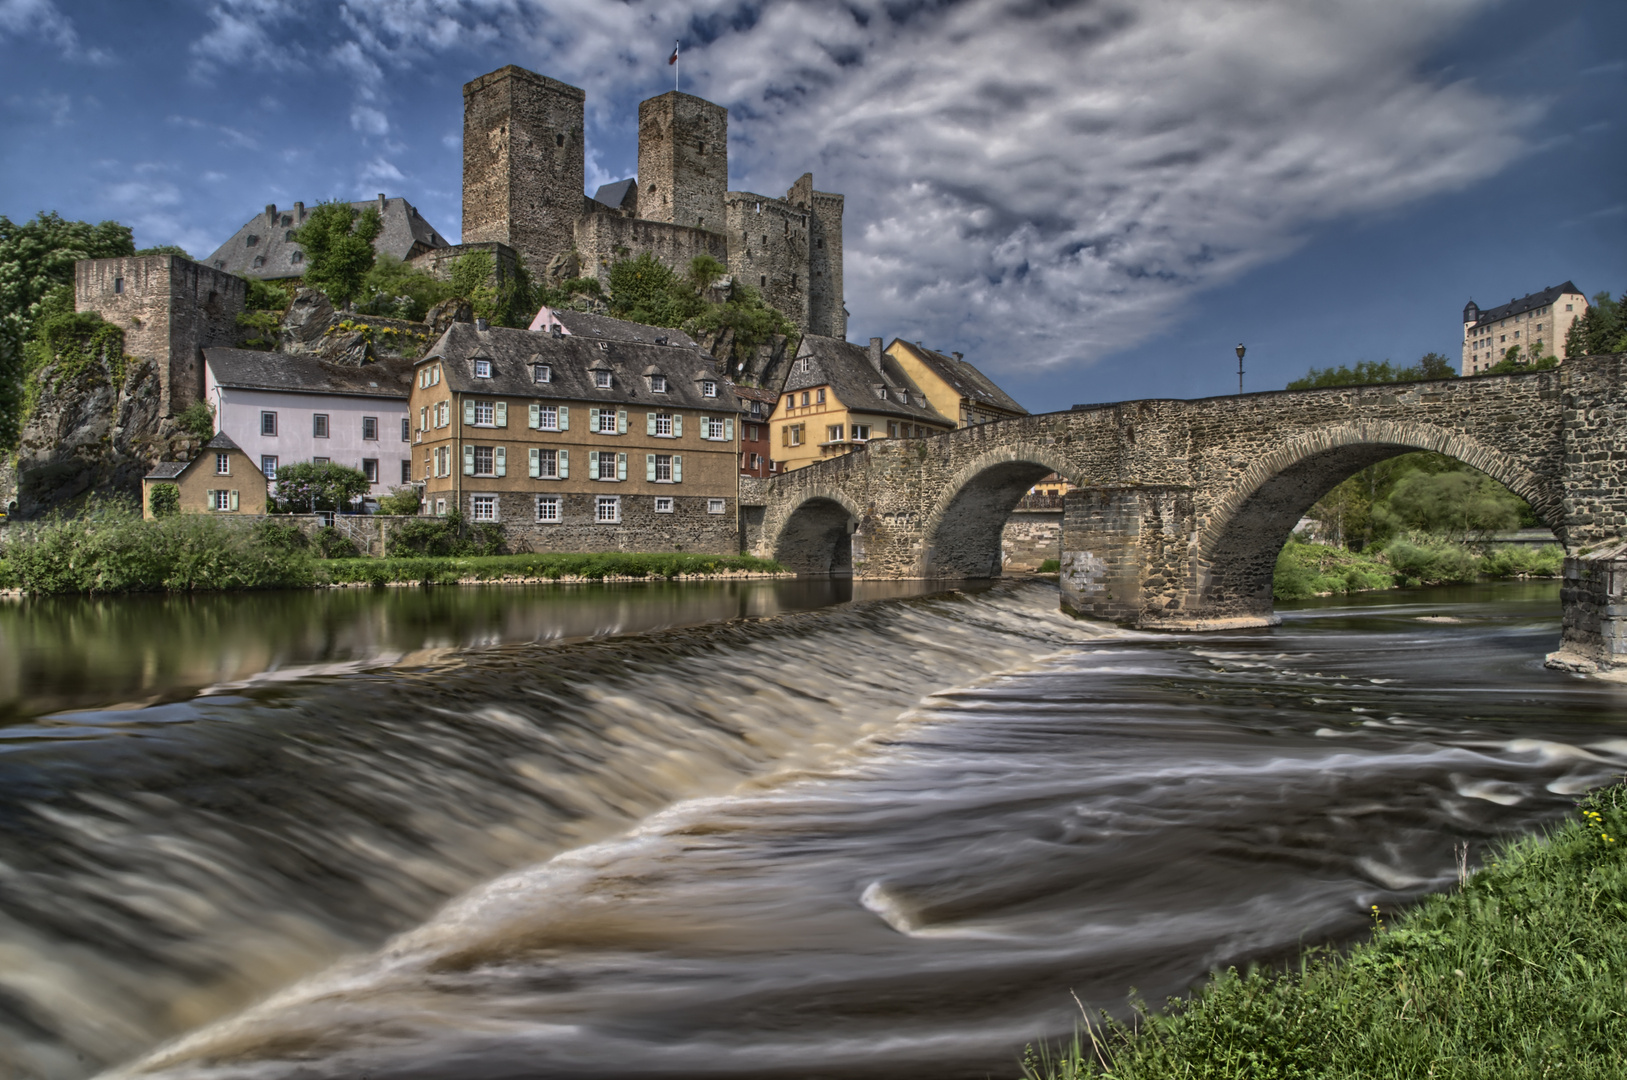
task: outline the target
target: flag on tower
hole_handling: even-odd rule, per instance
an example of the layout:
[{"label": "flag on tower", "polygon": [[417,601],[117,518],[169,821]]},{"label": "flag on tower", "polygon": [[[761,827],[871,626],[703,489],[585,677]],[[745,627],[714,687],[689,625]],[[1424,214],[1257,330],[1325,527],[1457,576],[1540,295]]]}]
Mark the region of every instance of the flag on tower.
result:
[{"label": "flag on tower", "polygon": [[674,65],[677,63],[679,55],[679,42],[675,41],[674,48],[669,58],[668,63],[670,65]]}]

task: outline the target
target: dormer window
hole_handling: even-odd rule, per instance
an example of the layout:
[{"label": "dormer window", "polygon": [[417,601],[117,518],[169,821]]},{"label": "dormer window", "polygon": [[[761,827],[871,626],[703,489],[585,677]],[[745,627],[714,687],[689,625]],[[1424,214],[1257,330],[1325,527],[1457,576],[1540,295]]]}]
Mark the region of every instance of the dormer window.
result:
[{"label": "dormer window", "polygon": [[650,376],[650,387],[652,392],[659,393],[667,393],[667,381],[664,375],[658,374]]},{"label": "dormer window", "polygon": [[304,262],[304,256],[303,252],[299,250],[292,251],[290,258],[290,263],[297,264]]},{"label": "dormer window", "polygon": [[245,243],[247,247],[255,247],[259,242],[259,236],[255,234],[251,234],[247,236]]},{"label": "dormer window", "polygon": [[551,382],[551,369],[550,365],[544,364],[534,364],[532,369],[534,382],[539,384]]},{"label": "dormer window", "polygon": [[474,362],[474,373],[476,378],[491,378],[492,372],[491,361],[488,359],[476,359]]},{"label": "dormer window", "polygon": [[717,383],[712,380],[702,380],[702,393],[704,397],[712,398],[717,396]]},{"label": "dormer window", "polygon": [[607,370],[599,370],[594,372],[595,384],[596,388],[602,388],[607,389],[612,387],[612,372]]}]

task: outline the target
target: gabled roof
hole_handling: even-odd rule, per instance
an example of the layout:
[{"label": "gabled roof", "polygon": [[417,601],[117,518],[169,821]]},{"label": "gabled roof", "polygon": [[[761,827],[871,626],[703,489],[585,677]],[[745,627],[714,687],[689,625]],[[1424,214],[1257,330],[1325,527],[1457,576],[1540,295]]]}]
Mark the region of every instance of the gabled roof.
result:
[{"label": "gabled roof", "polygon": [[162,479],[176,479],[190,466],[191,462],[168,461],[155,464],[151,470],[145,475],[145,479],[155,480]]},{"label": "gabled roof", "polygon": [[[716,373],[711,357],[696,350],[634,342],[497,327],[481,331],[472,323],[454,323],[417,364],[441,360],[444,379],[451,391],[576,402],[679,408],[714,413],[740,412],[739,403],[726,379]],[[609,369],[612,375],[612,387],[599,388],[591,371]],[[491,378],[474,376],[474,359],[491,361]],[[667,391],[652,391],[647,370],[665,376]],[[540,384],[534,380],[533,365],[548,364],[550,381]],[[714,382],[717,396],[705,397],[702,383]]]},{"label": "gabled roof", "polygon": [[1481,311],[1474,325],[1479,326],[1550,305],[1563,295],[1569,294],[1584,295],[1570,280],[1563,283],[1525,296],[1495,308]]},{"label": "gabled roof", "polygon": [[223,430],[214,435],[209,441],[204,444],[204,449],[229,450],[242,450]]},{"label": "gabled roof", "polygon": [[972,364],[958,357],[946,355],[896,338],[892,344],[906,349],[928,369],[963,397],[984,406],[1027,416],[1029,412],[1008,395]]},{"label": "gabled roof", "polygon": [[[272,205],[252,218],[203,262],[211,267],[249,278],[274,279],[299,276],[306,268],[301,247],[287,236],[301,225],[316,206],[298,203],[291,207],[278,208]],[[382,228],[373,245],[378,253],[392,255],[403,260],[422,251],[451,246],[404,198],[383,199]],[[380,207],[379,199],[351,202],[350,206],[359,211]]]},{"label": "gabled roof", "polygon": [[880,371],[871,362],[871,356],[867,348],[834,338],[808,334],[803,337],[783,389],[785,394],[820,386],[829,386],[843,405],[852,410],[891,416],[953,427],[954,423],[929,406],[924,395],[892,357],[882,354]]},{"label": "gabled roof", "polygon": [[628,203],[630,194],[636,204],[637,180],[631,178],[599,186],[592,199],[615,209],[633,209]]},{"label": "gabled roof", "polygon": [[597,314],[566,309],[556,309],[545,306],[539,310],[530,327],[534,331],[547,331],[555,324],[559,325],[565,334],[610,341],[664,345],[692,350],[698,347],[693,338],[677,329],[650,326]]},{"label": "gabled roof", "polygon": [[249,389],[394,399],[404,400],[411,395],[412,363],[407,361],[385,360],[358,366],[325,362],[311,357],[275,352],[219,347],[203,349],[206,363],[215,382],[229,389]]}]

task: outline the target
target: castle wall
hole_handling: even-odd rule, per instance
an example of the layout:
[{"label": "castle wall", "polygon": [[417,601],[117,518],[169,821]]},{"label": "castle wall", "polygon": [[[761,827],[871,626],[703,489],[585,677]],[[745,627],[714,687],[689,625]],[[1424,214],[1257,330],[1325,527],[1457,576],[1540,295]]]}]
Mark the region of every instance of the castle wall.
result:
[{"label": "castle wall", "polygon": [[787,201],[747,192],[729,192],[726,201],[728,250],[728,267],[733,278],[761,291],[765,301],[787,315],[801,330],[809,327],[808,283],[809,279],[809,213],[791,206]]},{"label": "castle wall", "polygon": [[[475,251],[486,251],[492,255],[495,275],[499,282],[509,277],[517,267],[519,254],[516,249],[500,242],[481,242],[460,244],[442,248],[433,248],[414,255],[406,260],[409,264],[443,280],[450,279],[452,262],[463,255]],[[533,267],[533,273],[543,269]]]},{"label": "castle wall", "polygon": [[694,96],[674,91],[639,103],[638,218],[720,232],[724,229],[724,203],[728,180],[727,111],[724,107]]},{"label": "castle wall", "polygon": [[160,415],[170,416],[204,397],[203,347],[235,344],[240,336],[235,317],[246,309],[246,280],[172,254],[79,261],[75,265],[75,310],[95,312],[124,330],[127,354],[156,362],[160,383]]},{"label": "castle wall", "polygon": [[510,64],[464,85],[464,130],[463,243],[501,242],[518,250],[534,272],[542,272],[554,255],[569,250],[582,206],[585,179],[583,129],[585,91]]},{"label": "castle wall", "polygon": [[576,223],[574,244],[582,259],[581,276],[595,275],[607,290],[612,262],[649,252],[659,261],[681,273],[687,272],[690,261],[701,254],[709,255],[727,266],[728,260],[728,242],[722,233],[674,224],[631,218],[613,211],[584,214]]},{"label": "castle wall", "polygon": [[847,325],[843,281],[843,223],[844,197],[838,194],[813,191],[811,195],[811,207],[809,249],[809,332],[845,340]]}]

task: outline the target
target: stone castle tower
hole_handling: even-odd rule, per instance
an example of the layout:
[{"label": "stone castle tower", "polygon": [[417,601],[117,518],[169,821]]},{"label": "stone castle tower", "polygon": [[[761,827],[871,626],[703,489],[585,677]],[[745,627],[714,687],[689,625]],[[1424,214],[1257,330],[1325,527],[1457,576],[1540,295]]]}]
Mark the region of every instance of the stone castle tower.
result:
[{"label": "stone castle tower", "polygon": [[803,330],[841,338],[847,330],[842,288],[842,195],[813,191],[811,174],[804,174],[783,198],[728,191],[728,111],[720,105],[674,90],[639,104],[638,178],[604,186],[595,198],[584,195],[583,90],[512,65],[472,80],[464,88],[463,244],[434,253],[443,260],[473,245],[501,245],[521,255],[535,278],[548,273],[597,276],[605,285],[613,262],[647,253],[682,272],[696,255],[708,254],[726,265],[734,279],[752,286]]}]

